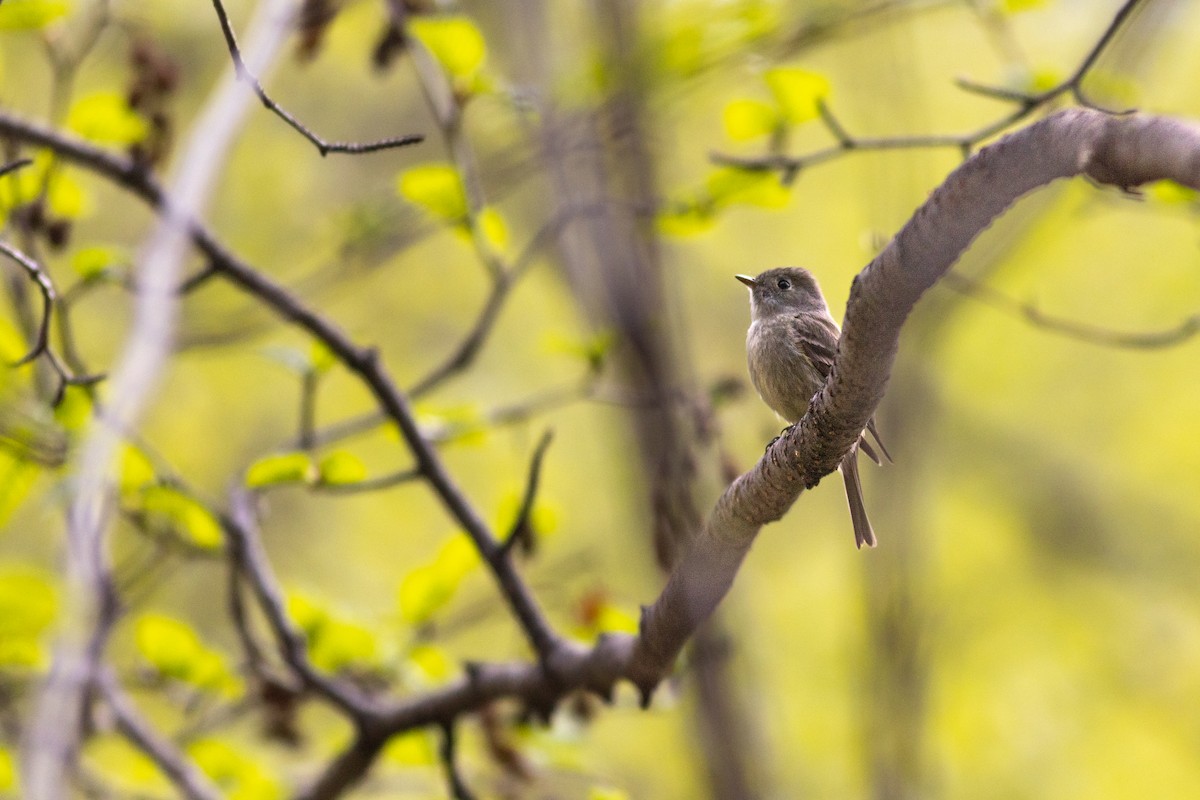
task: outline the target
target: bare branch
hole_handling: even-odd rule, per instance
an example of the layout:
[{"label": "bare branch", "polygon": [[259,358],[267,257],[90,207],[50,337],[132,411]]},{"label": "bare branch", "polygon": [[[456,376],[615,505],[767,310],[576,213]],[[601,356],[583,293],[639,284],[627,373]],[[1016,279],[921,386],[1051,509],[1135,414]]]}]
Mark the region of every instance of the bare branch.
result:
[{"label": "bare branch", "polygon": [[243,59],[230,21],[221,0],[213,0],[213,5],[239,80],[248,83],[263,105],[316,147],[321,156],[331,153],[361,154],[410,145],[423,141],[424,136],[416,134],[365,143],[327,141],[318,136],[270,98],[258,80],[247,67]]},{"label": "bare branch", "polygon": [[530,520],[537,493],[543,459],[553,438],[553,430],[546,430],[535,449],[531,462],[525,492],[517,515],[507,535],[502,541],[501,550],[504,554],[510,552],[513,546],[519,542],[527,549],[531,549],[533,545],[532,537],[533,533],[530,527]]},{"label": "bare branch", "polygon": [[371,714],[372,702],[353,687],[326,676],[314,667],[310,661],[305,637],[288,616],[284,597],[261,543],[255,516],[253,495],[239,488],[230,492],[231,512],[221,520],[229,539],[231,554],[249,581],[287,664],[306,685],[357,721]]},{"label": "bare branch", "polygon": [[169,741],[160,736],[140,713],[120,687],[111,672],[105,670],[97,679],[98,686],[109,708],[113,712],[119,731],[149,758],[172,782],[188,800],[220,800],[222,794],[196,766]]},{"label": "bare branch", "polygon": [[456,748],[456,734],[455,723],[448,722],[442,726],[442,744],[440,748],[440,756],[446,775],[451,797],[455,800],[474,800],[475,796],[470,790],[465,781],[458,766]]},{"label": "bare branch", "polygon": [[944,284],[954,291],[985,303],[995,308],[1023,319],[1038,328],[1089,343],[1108,347],[1132,349],[1161,349],[1184,343],[1200,332],[1200,314],[1193,314],[1174,327],[1158,331],[1140,332],[1121,332],[1102,327],[1077,322],[1046,314],[1031,303],[1023,303],[987,286],[952,272],[946,274],[943,279]]},{"label": "bare branch", "polygon": [[16,361],[12,366],[19,366],[30,362],[47,351],[52,310],[57,295],[49,276],[41,266],[29,256],[5,242],[0,241],[0,251],[21,267],[37,284],[43,300],[42,315],[32,349],[27,354]]},{"label": "bare branch", "polygon": [[[748,170],[769,170],[781,172],[783,183],[790,184],[803,169],[841,157],[853,151],[954,147],[960,150],[965,158],[979,144],[1009,128],[1066,93],[1070,93],[1078,103],[1086,108],[1104,112],[1084,96],[1082,88],[1083,81],[1103,51],[1135,8],[1146,0],[1127,0],[1096,43],[1072,74],[1057,85],[1043,92],[1035,94],[988,86],[963,78],[957,80],[959,87],[970,92],[1018,104],[1017,108],[996,120],[968,133],[953,135],[909,136],[874,138],[853,137],[834,117],[824,101],[818,105],[822,120],[836,141],[835,145],[796,157],[776,153],[755,157],[739,157],[716,153],[710,155],[711,161]],[[1109,112],[1126,115],[1132,111]]]},{"label": "bare branch", "polygon": [[[374,350],[358,346],[337,326],[286,289],[229,252],[199,221],[193,218],[186,223],[195,246],[206,255],[215,271],[283,317],[323,342],[333,354],[366,384],[388,419],[395,423],[416,460],[418,468],[450,515],[459,522],[483,555],[535,651],[544,657],[562,644],[527,588],[507,560],[496,558],[499,545],[489,526],[458,488],[430,442],[424,438],[413,414],[409,398],[400,390]],[[171,205],[169,198],[152,174],[131,160],[43,126],[0,111],[0,134],[50,148],[66,159],[109,178],[157,208]]]}]

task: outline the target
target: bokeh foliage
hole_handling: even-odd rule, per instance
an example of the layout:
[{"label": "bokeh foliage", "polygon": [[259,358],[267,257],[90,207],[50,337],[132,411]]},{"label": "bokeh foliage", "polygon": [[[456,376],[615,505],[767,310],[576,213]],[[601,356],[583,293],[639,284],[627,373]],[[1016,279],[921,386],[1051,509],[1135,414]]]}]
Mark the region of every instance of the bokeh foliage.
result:
[{"label": "bokeh foliage", "polygon": [[[1194,340],[1159,349],[1114,349],[1059,335],[977,300],[939,287],[912,319],[879,424],[898,463],[864,478],[880,549],[856,553],[839,491],[811,492],[760,541],[728,598],[735,672],[756,735],[754,760],[773,796],[1186,797],[1200,782],[1200,541],[1200,428]],[[466,661],[528,655],[467,541],[423,490],[403,483],[371,493],[335,490],[406,469],[394,431],[384,427],[330,446],[297,445],[303,386],[313,383],[320,426],[366,411],[368,396],[330,356],[231,289],[213,282],[185,298],[179,345],[143,430],[125,449],[113,546],[131,607],[116,630],[111,659],[155,724],[183,736],[186,753],[232,798],[284,797],[351,737],[343,722],[321,706],[236,712],[247,691],[223,598],[218,510],[231,480],[261,491],[267,547],[318,668],[413,693],[460,675]],[[661,204],[654,220],[678,326],[701,386],[744,382],[745,296],[731,275],[794,262],[815,269],[833,308],[843,308],[852,276],[960,158],[951,147],[854,154],[802,171],[793,183],[711,162],[710,154],[802,153],[830,143],[816,108],[825,101],[849,130],[868,137],[964,132],[1000,116],[1005,105],[954,87],[956,76],[1033,92],[1071,72],[1117,10],[1118,2],[893,3],[882,13],[854,3],[681,0],[639,7],[638,65]],[[410,384],[438,365],[473,322],[487,294],[487,259],[516,257],[546,221],[548,181],[538,170],[536,86],[552,108],[587,109],[610,89],[585,2],[537,3],[543,25],[515,26],[499,4],[470,3],[412,26],[463,104],[462,136],[474,150],[488,203],[477,207],[402,54],[387,70],[372,69],[370,46],[386,23],[382,2],[345,2],[310,55],[284,57],[267,83],[275,97],[325,136],[366,140],[421,130],[431,138],[417,148],[326,160],[266,112],[254,114],[223,171],[208,221],[245,258],[325,310]],[[471,498],[504,531],[518,509],[530,453],[545,426],[556,430],[532,521],[539,547],[523,568],[557,625],[582,639],[629,628],[661,584],[651,556],[648,501],[617,377],[604,372],[612,341],[576,304],[551,247],[538,250],[472,367],[419,401],[417,414]],[[1195,314],[1200,295],[1196,197],[1158,186],[1139,202],[1079,183],[1055,187],[1025,201],[974,245],[958,272],[1050,314],[1120,331],[1166,330]],[[75,387],[50,411],[44,371],[30,364],[0,372],[0,714],[0,795],[17,797],[16,739],[37,675],[47,668],[72,450],[91,412],[87,392]],[[126,104],[134,44],[152,41],[180,70],[168,109],[179,140],[229,61],[209,3],[111,3],[115,20],[67,88],[53,82],[44,43],[76,35],[95,3],[6,0],[0,10],[3,106],[119,149],[147,138],[151,124]],[[621,695],[615,709],[563,708],[548,727],[521,723],[497,734],[485,719],[461,730],[461,762],[484,796],[693,797],[704,793],[685,665],[680,685],[665,688],[647,713]],[[152,217],[99,178],[33,151],[34,165],[0,180],[5,219],[44,189],[47,213],[70,229],[65,241],[43,249],[58,287],[86,287],[70,315],[81,360],[97,372],[110,366],[127,328],[132,299],[122,284]],[[1095,101],[1193,117],[1200,111],[1200,12],[1189,4],[1154,0],[1124,31],[1087,84]],[[438,797],[446,792],[431,731],[396,738],[358,797]],[[108,732],[89,741],[84,760],[94,777],[125,792],[170,796],[156,767]],[[721,393],[715,416],[734,461],[748,467],[779,424],[751,391]],[[18,292],[0,317],[0,349],[7,365],[28,350]],[[570,400],[506,425],[495,412],[566,387]],[[497,755],[497,735],[521,757],[532,782]],[[229,3],[235,24],[244,25],[253,4]]]}]

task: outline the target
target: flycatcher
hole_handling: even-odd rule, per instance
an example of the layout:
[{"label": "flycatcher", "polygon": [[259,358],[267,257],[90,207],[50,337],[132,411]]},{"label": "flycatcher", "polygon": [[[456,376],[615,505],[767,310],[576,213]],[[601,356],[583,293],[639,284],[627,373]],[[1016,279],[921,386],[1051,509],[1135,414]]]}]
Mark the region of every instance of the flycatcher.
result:
[{"label": "flycatcher", "polygon": [[[749,287],[752,319],[747,336],[747,352],[750,377],[761,398],[781,417],[794,425],[804,416],[812,398],[822,387],[832,367],[840,338],[840,328],[830,314],[824,297],[813,275],[804,268],[789,267],[768,270],[755,277],[736,275],[737,279]],[[857,546],[875,547],[876,540],[865,510],[857,464],[857,453],[861,448],[877,465],[882,462],[864,433],[839,465],[844,480]],[[885,459],[892,460],[878,435],[873,417],[866,426]]]}]

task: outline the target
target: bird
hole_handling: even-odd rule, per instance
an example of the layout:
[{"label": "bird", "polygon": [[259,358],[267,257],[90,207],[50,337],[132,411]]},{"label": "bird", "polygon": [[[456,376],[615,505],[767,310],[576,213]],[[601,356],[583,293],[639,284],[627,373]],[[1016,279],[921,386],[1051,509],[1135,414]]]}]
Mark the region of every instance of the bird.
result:
[{"label": "bird", "polygon": [[[755,389],[766,404],[792,426],[804,416],[814,395],[822,388],[834,363],[841,332],[812,273],[801,267],[781,267],[767,270],[753,277],[741,274],[734,276],[750,289],[751,321],[747,334],[748,371]],[[879,436],[873,416],[858,440],[839,465],[845,486],[857,547],[876,547],[876,538],[866,513],[856,455],[860,449],[878,465],[882,462],[875,448],[891,463],[891,457]],[[874,445],[866,438],[867,431],[872,435]]]}]

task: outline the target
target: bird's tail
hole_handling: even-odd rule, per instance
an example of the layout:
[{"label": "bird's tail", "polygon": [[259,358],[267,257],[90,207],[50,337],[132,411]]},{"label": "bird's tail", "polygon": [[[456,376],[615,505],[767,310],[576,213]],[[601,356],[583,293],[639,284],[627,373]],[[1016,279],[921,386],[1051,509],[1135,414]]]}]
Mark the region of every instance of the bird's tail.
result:
[{"label": "bird's tail", "polygon": [[844,481],[857,547],[861,549],[865,545],[869,547],[876,547],[876,539],[867,515],[863,499],[857,461],[857,447],[854,447],[841,462],[840,468]]}]

